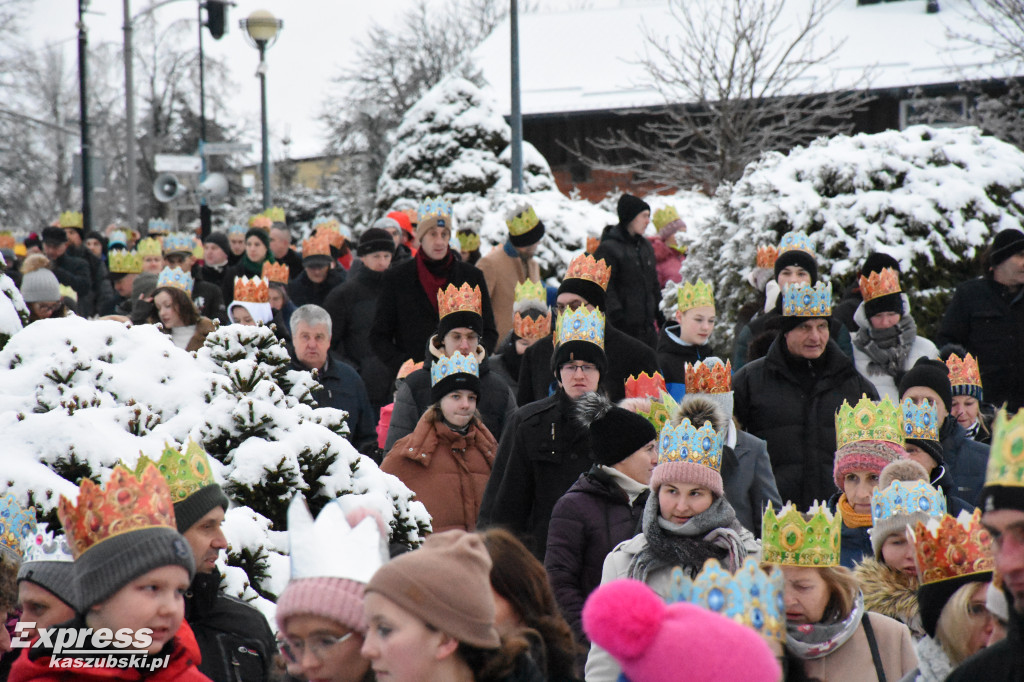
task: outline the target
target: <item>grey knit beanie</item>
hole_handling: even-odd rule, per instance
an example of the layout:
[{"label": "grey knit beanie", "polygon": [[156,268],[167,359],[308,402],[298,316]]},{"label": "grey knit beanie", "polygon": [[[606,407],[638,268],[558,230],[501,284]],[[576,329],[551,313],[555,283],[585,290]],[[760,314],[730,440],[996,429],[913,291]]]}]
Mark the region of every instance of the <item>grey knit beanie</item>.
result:
[{"label": "grey knit beanie", "polygon": [[174,503],[175,518],[178,531],[183,534],[197,522],[218,505],[226,511],[229,506],[229,499],[218,484],[211,484],[200,489],[180,502]]},{"label": "grey knit beanie", "polygon": [[30,561],[21,564],[17,577],[18,582],[26,581],[37,585],[52,593],[62,601],[75,609],[77,603],[74,576],[74,564],[70,561]]},{"label": "grey knit beanie", "polygon": [[26,303],[41,302],[56,302],[62,300],[59,288],[59,283],[53,272],[47,269],[40,269],[25,274],[22,280],[21,293]]}]

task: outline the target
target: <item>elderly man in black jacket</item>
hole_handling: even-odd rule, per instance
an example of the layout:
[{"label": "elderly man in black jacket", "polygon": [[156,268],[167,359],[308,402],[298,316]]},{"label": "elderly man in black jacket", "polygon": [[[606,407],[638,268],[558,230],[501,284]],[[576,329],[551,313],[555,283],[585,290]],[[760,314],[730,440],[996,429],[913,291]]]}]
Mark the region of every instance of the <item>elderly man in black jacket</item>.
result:
[{"label": "elderly man in black jacket", "polygon": [[68,253],[69,243],[67,235],[63,229],[56,227],[48,227],[43,230],[42,236],[44,253],[51,262],[51,268],[59,283],[74,289],[80,301],[85,301],[92,293],[92,277],[88,263],[84,260]]}]

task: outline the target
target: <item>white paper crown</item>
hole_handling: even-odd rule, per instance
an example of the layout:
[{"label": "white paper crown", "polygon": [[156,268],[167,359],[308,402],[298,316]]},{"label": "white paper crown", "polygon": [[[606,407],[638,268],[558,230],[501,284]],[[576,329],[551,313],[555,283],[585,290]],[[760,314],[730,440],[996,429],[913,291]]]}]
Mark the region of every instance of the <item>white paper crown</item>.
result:
[{"label": "white paper crown", "polygon": [[22,542],[23,558],[23,563],[38,561],[52,561],[73,562],[71,551],[63,534],[55,534],[47,530],[47,524],[41,522],[35,532],[23,538]]},{"label": "white paper crown", "polygon": [[381,535],[376,519],[369,516],[361,521],[353,528],[349,526],[343,508],[335,502],[328,503],[314,521],[302,494],[296,494],[288,508],[288,525],[292,579],[322,577],[346,579],[366,584],[383,563]]}]

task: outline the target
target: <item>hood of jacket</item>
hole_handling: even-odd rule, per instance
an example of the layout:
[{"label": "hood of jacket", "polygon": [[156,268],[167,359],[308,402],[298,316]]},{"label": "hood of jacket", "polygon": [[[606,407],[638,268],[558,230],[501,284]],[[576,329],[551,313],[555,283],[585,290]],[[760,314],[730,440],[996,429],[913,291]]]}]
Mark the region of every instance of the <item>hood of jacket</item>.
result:
[{"label": "hood of jacket", "polygon": [[402,456],[429,469],[434,456],[440,447],[444,446],[449,450],[465,450],[473,447],[480,451],[491,466],[497,451],[497,442],[482,424],[478,417],[474,417],[466,434],[461,434],[453,430],[445,424],[438,409],[431,407],[424,413],[413,432],[407,436],[408,440],[403,443],[401,448],[395,447]]},{"label": "hood of jacket", "polygon": [[883,563],[872,558],[866,558],[854,568],[854,574],[861,584],[866,609],[896,619],[908,626],[916,640],[925,635],[920,619],[917,592],[919,583],[917,578],[891,568]]}]

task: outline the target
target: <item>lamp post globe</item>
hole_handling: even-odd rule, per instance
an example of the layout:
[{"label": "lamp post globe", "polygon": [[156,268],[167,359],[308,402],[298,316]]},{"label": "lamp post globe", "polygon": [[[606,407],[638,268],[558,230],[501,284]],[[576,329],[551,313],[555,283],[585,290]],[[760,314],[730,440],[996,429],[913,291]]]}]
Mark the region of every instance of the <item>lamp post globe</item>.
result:
[{"label": "lamp post globe", "polygon": [[260,64],[257,73],[260,79],[261,87],[261,122],[262,154],[261,171],[262,175],[263,203],[264,210],[272,205],[270,182],[269,149],[269,140],[267,116],[266,75],[265,51],[275,43],[284,22],[265,10],[255,10],[247,18],[240,20],[240,26],[244,30],[248,42],[258,49],[260,57]]}]

